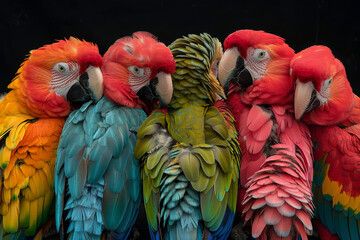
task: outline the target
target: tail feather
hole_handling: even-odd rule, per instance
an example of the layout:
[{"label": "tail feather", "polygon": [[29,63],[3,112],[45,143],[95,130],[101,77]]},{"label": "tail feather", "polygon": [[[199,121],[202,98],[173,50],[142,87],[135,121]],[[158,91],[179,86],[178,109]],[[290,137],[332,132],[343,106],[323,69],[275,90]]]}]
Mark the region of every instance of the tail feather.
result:
[{"label": "tail feather", "polygon": [[80,198],[74,200],[71,195],[66,203],[65,210],[69,210],[66,219],[70,221],[67,231],[69,235],[69,239],[100,239],[103,230],[102,207],[102,193],[104,189],[104,184],[103,179],[96,184],[90,184],[86,183]]},{"label": "tail feather", "polygon": [[161,183],[161,194],[160,199],[162,207],[161,212],[161,217],[163,221],[163,226],[166,230],[165,235],[165,240],[182,239],[202,239],[203,225],[201,212],[199,204],[200,200],[200,196],[191,186],[185,176],[176,160],[173,160],[172,162],[164,172],[164,176]]},{"label": "tail feather", "polygon": [[244,205],[243,212],[246,221],[252,221],[252,237],[262,239],[265,235],[269,239],[291,239],[299,235],[303,239],[307,239],[306,233],[312,232],[312,225],[311,221],[313,208],[311,186],[304,172],[307,169],[301,165],[305,162],[300,160],[292,153],[283,148],[276,150],[277,154],[266,159],[260,170],[255,173],[250,179],[248,183],[248,187],[242,204]]}]

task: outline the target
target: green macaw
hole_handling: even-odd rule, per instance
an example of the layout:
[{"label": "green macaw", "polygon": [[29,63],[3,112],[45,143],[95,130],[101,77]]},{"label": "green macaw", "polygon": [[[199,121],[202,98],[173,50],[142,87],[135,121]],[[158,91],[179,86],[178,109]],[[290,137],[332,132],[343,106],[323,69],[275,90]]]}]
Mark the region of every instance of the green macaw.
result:
[{"label": "green macaw", "polygon": [[176,40],[169,46],[176,62],[176,69],[173,75],[173,98],[166,109],[154,111],[141,126],[138,132],[138,141],[135,148],[135,157],[141,161],[141,169],[145,207],[152,239],[227,239],[233,222],[236,208],[238,187],[240,151],[233,117],[224,100],[225,95],[216,77],[218,62],[222,56],[222,46],[218,39],[212,37],[206,33],[198,35],[192,34]]}]

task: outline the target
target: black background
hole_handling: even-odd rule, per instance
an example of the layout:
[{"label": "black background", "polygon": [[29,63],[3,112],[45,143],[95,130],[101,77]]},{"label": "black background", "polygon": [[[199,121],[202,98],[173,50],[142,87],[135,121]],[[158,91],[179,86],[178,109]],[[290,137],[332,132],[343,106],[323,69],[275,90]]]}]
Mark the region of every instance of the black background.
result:
[{"label": "black background", "polygon": [[56,39],[61,39],[73,36],[98,44],[101,54],[105,53],[107,49],[116,39],[140,30],[151,32],[167,45],[177,38],[190,33],[196,33],[207,32],[223,41],[228,34],[240,29],[248,29],[263,30],[283,37],[296,52],[315,44],[328,45],[333,51],[334,55],[344,63],[350,81],[356,94],[360,93],[360,83],[357,79],[359,74],[359,62],[358,57],[360,52],[359,39],[360,35],[359,20],[359,3],[352,1],[305,0],[296,2],[283,0],[277,1],[267,1],[263,0],[255,1],[152,1],[148,0],[110,1],[45,0],[29,1],[5,0],[0,7],[0,60],[0,90],[4,92],[23,60],[30,50],[38,48],[45,44],[51,43]]},{"label": "black background", "polygon": [[[360,83],[358,79],[360,50],[359,41],[360,34],[359,21],[359,4],[354,1],[340,1],[306,0],[295,2],[283,0],[277,1],[268,1],[264,0],[254,1],[153,1],[149,0],[109,1],[45,0],[29,1],[10,1],[6,0],[1,2],[0,11],[0,92],[7,91],[6,87],[11,81],[24,58],[30,50],[38,48],[45,44],[50,44],[56,39],[63,39],[72,36],[96,43],[99,47],[100,53],[104,54],[108,47],[119,38],[140,30],[151,32],[167,45],[177,38],[190,33],[196,33],[207,32],[216,37],[222,42],[228,34],[240,29],[248,29],[263,30],[280,36],[286,39],[288,44],[297,52],[314,44],[326,45],[332,49],[335,56],[341,60],[346,68],[349,80],[356,94],[360,94]],[[142,208],[136,226],[142,238],[147,237],[147,229]]]}]

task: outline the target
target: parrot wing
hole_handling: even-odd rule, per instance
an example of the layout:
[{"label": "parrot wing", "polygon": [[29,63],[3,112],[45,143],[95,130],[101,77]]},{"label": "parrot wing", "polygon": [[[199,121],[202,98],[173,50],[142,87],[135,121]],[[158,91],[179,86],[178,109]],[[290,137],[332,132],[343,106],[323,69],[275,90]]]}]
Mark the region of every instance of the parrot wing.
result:
[{"label": "parrot wing", "polygon": [[3,110],[0,121],[0,145],[1,181],[0,188],[1,194],[0,209],[2,217],[2,223],[4,232],[17,232],[19,229],[23,229],[24,234],[28,236],[34,236],[38,229],[44,225],[48,219],[53,198],[54,178],[54,169],[56,157],[56,151],[62,128],[64,123],[64,119],[36,119],[29,115],[24,114],[16,102],[16,97],[11,91],[0,104]]},{"label": "parrot wing", "polygon": [[[274,105],[269,108],[254,104],[248,112],[244,111],[246,115],[242,117],[240,135],[246,136],[246,144],[247,150],[242,159],[241,172],[242,183],[246,190],[242,205],[242,211],[246,221],[252,220],[252,237],[257,238],[272,235],[279,237],[290,237],[294,234],[300,234],[302,239],[307,239],[306,233],[312,230],[311,220],[313,207],[311,185],[313,171],[312,164],[312,146],[309,129],[303,124],[296,121],[291,112],[291,106],[278,106]],[[244,174],[249,176],[244,178]]]},{"label": "parrot wing", "polygon": [[141,164],[141,176],[142,174],[144,201],[146,214],[152,239],[160,239],[159,235],[160,227],[158,224],[158,215],[159,209],[157,204],[160,200],[159,192],[160,190],[160,184],[164,171],[169,165],[169,152],[174,142],[167,130],[166,127],[165,113],[159,110],[155,110],[144,122],[141,126],[137,134],[138,138],[135,148],[135,157],[140,160]]},{"label": "parrot wing", "polygon": [[196,191],[200,193],[200,205],[202,218],[211,235],[219,239],[226,239],[230,231],[230,226],[233,221],[236,203],[237,194],[238,168],[238,159],[232,155],[231,148],[228,141],[229,137],[230,139],[228,126],[224,117],[216,107],[213,106],[208,108],[204,116],[205,144],[201,144],[190,146],[180,143],[176,145],[177,150],[179,153],[176,158],[187,180],[190,181],[191,185]]},{"label": "parrot wing", "polygon": [[141,109],[120,108],[103,98],[95,105],[85,104],[79,110],[72,113],[66,122],[59,147],[58,160],[56,168],[56,178],[59,182],[57,193],[59,201],[56,206],[60,214],[57,216],[56,221],[58,225],[60,224],[65,182],[66,177],[69,183],[69,191],[73,198],[78,198],[82,193],[85,183],[96,184],[104,179],[105,188],[102,196],[102,216],[104,225],[107,230],[114,230],[116,234],[122,234],[126,237],[136,219],[141,201],[139,165],[133,154],[136,141],[136,131],[147,116]]},{"label": "parrot wing", "polygon": [[360,239],[360,197],[360,153],[359,124],[343,128],[337,126],[321,127],[313,126],[311,129],[312,135],[315,140],[315,149],[314,174],[313,189],[315,209],[315,215],[331,233],[336,234],[342,239]]},{"label": "parrot wing", "polygon": [[[237,204],[238,185],[240,165],[241,151],[238,140],[238,136],[235,125],[235,120],[226,102],[222,100],[215,101],[214,107],[216,107],[222,116],[225,120],[227,126],[228,132],[227,142],[231,157],[230,162],[233,164],[231,172],[231,185],[228,191],[228,197],[226,210],[221,224],[216,231],[211,234],[217,239],[226,239],[230,231],[232,226]],[[214,138],[207,138],[207,143],[210,144],[208,141],[212,141]]]}]

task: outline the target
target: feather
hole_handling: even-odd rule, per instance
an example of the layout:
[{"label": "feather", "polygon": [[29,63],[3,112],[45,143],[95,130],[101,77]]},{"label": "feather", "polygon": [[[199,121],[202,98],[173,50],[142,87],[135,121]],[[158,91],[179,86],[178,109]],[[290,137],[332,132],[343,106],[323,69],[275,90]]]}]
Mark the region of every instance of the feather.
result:
[{"label": "feather", "polygon": [[68,179],[68,182],[69,190],[73,198],[76,199],[80,197],[82,193],[83,189],[85,185],[86,180],[87,170],[86,164],[84,158],[80,163],[80,164],[74,176]]},{"label": "feather", "polygon": [[262,216],[260,215],[256,215],[252,224],[252,237],[255,238],[259,237],[263,231],[266,225],[266,224]]}]

